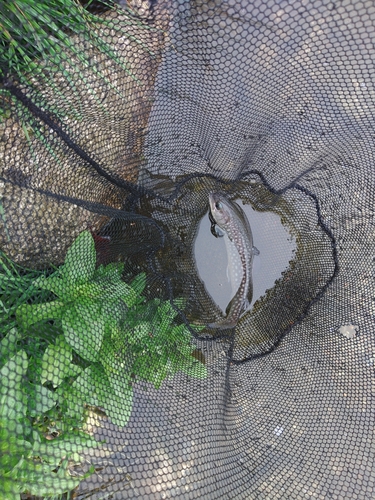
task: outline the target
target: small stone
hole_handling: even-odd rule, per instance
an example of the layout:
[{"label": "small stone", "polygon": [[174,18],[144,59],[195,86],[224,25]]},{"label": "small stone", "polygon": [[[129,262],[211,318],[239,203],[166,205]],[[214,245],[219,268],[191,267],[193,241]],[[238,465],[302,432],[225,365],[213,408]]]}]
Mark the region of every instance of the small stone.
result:
[{"label": "small stone", "polygon": [[348,325],[343,325],[339,328],[339,332],[348,339],[352,339],[356,337],[359,331],[359,326],[354,325],[350,324],[346,324]]}]

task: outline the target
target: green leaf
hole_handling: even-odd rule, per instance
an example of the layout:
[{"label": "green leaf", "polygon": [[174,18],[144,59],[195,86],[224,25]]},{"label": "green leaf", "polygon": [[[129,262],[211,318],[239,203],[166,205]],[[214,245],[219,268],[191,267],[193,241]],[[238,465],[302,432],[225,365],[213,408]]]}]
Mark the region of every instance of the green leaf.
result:
[{"label": "green leaf", "polygon": [[108,290],[101,285],[91,281],[78,285],[73,286],[73,292],[71,296],[73,300],[80,297],[80,296],[86,298],[84,299],[89,299],[94,300],[100,298],[106,299],[106,297],[102,297],[103,295],[108,294]]},{"label": "green leaf", "polygon": [[68,464],[68,460],[64,460],[57,472],[53,472],[52,466],[42,464],[38,461],[30,459],[22,459],[19,464],[12,472],[11,477],[18,481],[21,490],[29,493],[36,496],[55,496],[72,490],[78,486],[82,478],[73,478],[69,473],[67,468]]},{"label": "green leaf", "polygon": [[[16,481],[3,477],[1,479],[0,485],[2,496],[2,500],[20,500],[20,490],[21,490],[20,486]],[[0,473],[2,476],[1,472],[2,472],[0,469]]]},{"label": "green leaf", "polygon": [[158,307],[158,311],[157,316],[159,320],[159,328],[160,332],[164,335],[170,328],[175,318],[178,314],[178,312],[174,310],[170,302],[169,301],[163,303]]},{"label": "green leaf", "polygon": [[151,342],[151,336],[154,328],[151,322],[141,322],[136,325],[132,330],[130,335],[129,342],[136,344],[140,342],[141,340],[145,339]]},{"label": "green leaf", "polygon": [[81,453],[87,449],[97,447],[100,443],[90,436],[82,432],[76,431],[70,431],[72,432],[65,433],[61,436],[50,441],[35,442],[33,448],[34,455],[43,457],[44,460],[53,465],[58,465],[60,461],[66,457],[73,455],[71,454]]},{"label": "green leaf", "polygon": [[22,350],[14,356],[4,365],[0,371],[0,418],[3,418],[15,421],[20,419],[26,416],[27,403],[27,399],[21,388],[21,384],[27,371],[28,365],[27,355],[25,351]]},{"label": "green leaf", "polygon": [[71,367],[72,355],[72,349],[66,341],[63,335],[57,337],[55,345],[49,345],[44,353],[42,360],[41,383],[51,382],[55,388],[60,385],[64,378],[70,375],[72,371]]},{"label": "green leaf", "polygon": [[81,367],[75,364],[70,364],[69,367],[67,374],[67,377],[74,377],[81,373],[82,369]]},{"label": "green leaf", "polygon": [[9,421],[3,418],[0,418],[0,483],[2,486],[1,476],[2,478],[1,470],[5,473],[11,471],[16,466],[23,456],[28,455],[32,448],[31,444],[23,439],[21,434],[16,433],[13,425],[9,425]]},{"label": "green leaf", "polygon": [[121,277],[124,267],[124,263],[111,263],[105,266],[101,264],[96,270],[94,274],[94,281],[108,280],[112,282],[117,282],[121,281]]},{"label": "green leaf", "polygon": [[102,367],[90,366],[86,368],[72,384],[73,389],[81,393],[85,403],[95,406],[100,406],[100,401],[105,397],[105,393],[111,392],[111,387],[108,379]]},{"label": "green leaf", "polygon": [[28,411],[31,416],[37,416],[42,414],[48,411],[53,408],[56,404],[58,399],[57,395],[50,390],[45,387],[41,385],[30,385],[30,392],[28,395]]},{"label": "green leaf", "polygon": [[114,424],[120,426],[126,426],[130,418],[132,409],[133,401],[133,392],[132,388],[127,385],[126,388],[123,382],[122,382],[117,385],[116,380],[112,380],[112,385],[117,386],[113,395],[110,399],[105,401],[102,405]]},{"label": "green leaf", "polygon": [[25,328],[26,328],[36,323],[44,320],[55,319],[60,319],[62,316],[65,308],[65,304],[59,301],[54,301],[40,304],[24,304],[17,308],[16,315],[18,322]]},{"label": "green leaf", "polygon": [[74,388],[74,383],[68,387],[61,386],[56,390],[59,400],[59,404],[63,405],[64,411],[64,418],[70,417],[71,418],[82,424],[83,420],[85,398],[81,391],[75,387]]},{"label": "green leaf", "polygon": [[128,307],[131,307],[139,301],[137,288],[141,290],[143,280],[145,283],[145,276],[140,275],[140,278],[136,281],[134,286],[126,283],[120,278],[123,270],[124,265],[122,264],[113,263],[106,266],[100,266],[95,272],[94,278],[96,283],[101,284],[103,290],[102,294],[106,296],[106,300],[115,301],[120,298],[125,302]]},{"label": "green leaf", "polygon": [[127,376],[117,377],[111,376],[111,381],[101,366],[92,365],[85,370],[76,380],[73,384],[73,388],[81,392],[87,404],[104,408],[107,414],[115,425],[122,426],[126,425],[131,415],[133,392],[131,387],[129,387],[129,380]]},{"label": "green leaf", "polygon": [[127,352],[125,343],[120,341],[114,342],[107,341],[103,343],[102,348],[100,352],[100,361],[104,369],[106,374],[109,378],[113,376],[114,373],[120,373],[124,375],[130,371],[132,360],[128,359],[131,357],[129,352]]},{"label": "green leaf", "polygon": [[60,298],[65,299],[69,297],[69,292],[70,290],[65,281],[59,276],[54,275],[49,277],[41,276],[32,283],[37,288],[38,288],[50,291]]},{"label": "green leaf", "polygon": [[62,319],[62,323],[65,339],[70,346],[82,357],[88,361],[93,362],[97,360],[105,331],[106,319],[101,313],[100,304],[95,302],[81,303],[77,301],[71,308],[66,311]]},{"label": "green leaf", "polygon": [[21,336],[16,328],[12,328],[4,338],[0,342],[0,367],[11,357],[16,353],[19,348],[17,344],[21,337]]},{"label": "green leaf", "polygon": [[111,302],[116,301],[121,298],[129,308],[133,306],[137,301],[138,299],[136,292],[126,283],[121,281],[121,282],[115,284],[109,283],[105,286],[103,286],[103,299],[107,300]]},{"label": "green leaf", "polygon": [[130,286],[134,289],[137,294],[137,295],[141,295],[141,294],[144,290],[146,286],[146,272],[145,274],[144,272],[139,274],[134,278],[130,284]]},{"label": "green leaf", "polygon": [[74,284],[81,284],[86,282],[93,278],[95,270],[96,260],[96,255],[94,239],[89,231],[84,231],[79,235],[70,248],[67,253],[61,273],[63,279],[69,287]]},{"label": "green leaf", "polygon": [[119,324],[125,320],[127,316],[128,308],[122,299],[118,299],[112,302],[104,302],[102,305],[102,313],[105,318],[106,323],[107,327],[113,328],[111,327],[117,328]]},{"label": "green leaf", "polygon": [[147,355],[138,356],[133,365],[133,370],[135,375],[140,378],[144,380],[152,383],[156,389],[160,387],[162,382],[171,374],[169,369],[168,358],[167,356],[159,357],[156,352],[151,356],[149,352]]},{"label": "green leaf", "polygon": [[174,344],[176,352],[190,360],[191,356],[192,349],[190,333],[185,324],[181,324],[173,327],[168,333],[168,340]]},{"label": "green leaf", "polygon": [[133,325],[140,321],[145,323],[145,321],[156,324],[158,319],[157,315],[158,307],[161,302],[157,299],[152,299],[144,304],[138,305],[135,310],[129,311],[128,317]]}]

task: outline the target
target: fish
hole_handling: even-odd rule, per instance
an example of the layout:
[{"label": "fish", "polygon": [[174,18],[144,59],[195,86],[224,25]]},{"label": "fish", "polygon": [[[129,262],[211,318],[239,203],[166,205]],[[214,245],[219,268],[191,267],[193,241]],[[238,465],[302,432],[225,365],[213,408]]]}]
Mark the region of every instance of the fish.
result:
[{"label": "fish", "polygon": [[[251,228],[245,213],[242,209],[236,202],[229,200],[227,196],[222,193],[217,192],[209,193],[209,216],[211,224],[211,233],[216,237],[226,235],[238,253],[242,274],[239,286],[235,294],[226,309],[226,317],[213,323],[206,325],[210,328],[227,329],[235,327],[240,318],[250,306],[253,294],[252,267],[254,254],[258,256],[259,252],[253,245],[253,238]],[[227,245],[229,263],[230,263],[232,250]]]}]

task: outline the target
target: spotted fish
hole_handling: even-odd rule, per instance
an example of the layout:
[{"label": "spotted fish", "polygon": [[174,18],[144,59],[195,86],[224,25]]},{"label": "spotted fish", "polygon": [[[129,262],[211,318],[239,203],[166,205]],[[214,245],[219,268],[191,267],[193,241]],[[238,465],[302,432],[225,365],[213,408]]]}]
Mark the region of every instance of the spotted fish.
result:
[{"label": "spotted fish", "polygon": [[[228,305],[226,311],[227,316],[221,320],[210,324],[207,326],[211,328],[226,329],[233,328],[237,323],[242,314],[249,308],[252,298],[253,293],[252,272],[252,266],[253,256],[260,253],[253,245],[253,241],[251,229],[246,215],[240,206],[236,203],[229,200],[223,193],[210,193],[209,196],[211,231],[215,236],[221,236],[225,233],[238,253],[242,270],[242,275],[239,287],[234,296]],[[228,249],[229,267],[231,264],[231,260],[230,249]],[[223,233],[217,231],[217,225]]]}]

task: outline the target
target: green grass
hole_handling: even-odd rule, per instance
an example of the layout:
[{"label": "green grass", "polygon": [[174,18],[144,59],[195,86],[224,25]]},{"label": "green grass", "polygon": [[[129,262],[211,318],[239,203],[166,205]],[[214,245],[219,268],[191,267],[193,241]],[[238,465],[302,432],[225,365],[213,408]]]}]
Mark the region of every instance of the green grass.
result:
[{"label": "green grass", "polygon": [[[151,57],[155,55],[145,42],[134,35],[134,26],[146,30],[156,30],[143,24],[131,14],[130,10],[122,9],[104,0],[100,2],[109,9],[121,11],[121,22],[116,22],[116,17],[101,16],[91,13],[76,0],[1,0],[0,5],[0,79],[5,77],[15,79],[24,84],[35,86],[36,81],[52,89],[58,98],[61,91],[56,83],[54,75],[60,73],[73,92],[77,87],[77,81],[82,81],[92,95],[96,95],[83,71],[91,71],[117,93],[121,93],[96,65],[92,64],[91,58],[73,35],[86,42],[86,46],[91,47],[106,56],[138,83],[142,84],[132,72],[127,61],[117,54],[115,47],[108,40],[109,29],[114,39],[126,37],[138,44],[141,50],[148,52]],[[9,92],[5,88],[0,90],[0,118],[6,118],[13,101]],[[71,110],[79,115],[79,110]],[[90,0],[86,7],[90,5]]]},{"label": "green grass", "polygon": [[38,277],[47,275],[45,271],[37,271],[20,267],[9,259],[4,252],[0,251],[0,339],[4,337],[12,328],[16,326],[16,320],[15,315],[16,311],[22,304],[26,304],[31,300],[43,301],[47,300],[51,293],[47,291],[36,288],[33,283]]},{"label": "green grass", "polygon": [[[60,66],[66,52],[74,51],[71,39],[71,34],[83,35],[91,38],[92,42],[102,50],[106,51],[108,47],[101,38],[94,34],[93,27],[106,22],[102,17],[91,13],[76,0],[3,0],[0,4],[0,77],[7,73],[16,74],[21,77],[24,73],[36,71],[36,60],[41,59],[48,59],[49,64],[56,64]],[[103,5],[111,6],[104,1]]]},{"label": "green grass", "polygon": [[0,6],[0,77],[7,71],[18,74],[34,69],[35,59],[54,56],[70,45],[68,30],[78,34],[89,30],[89,23],[94,22],[96,17],[88,12],[78,3],[73,0],[44,0],[40,1],[28,0],[3,0]]}]

